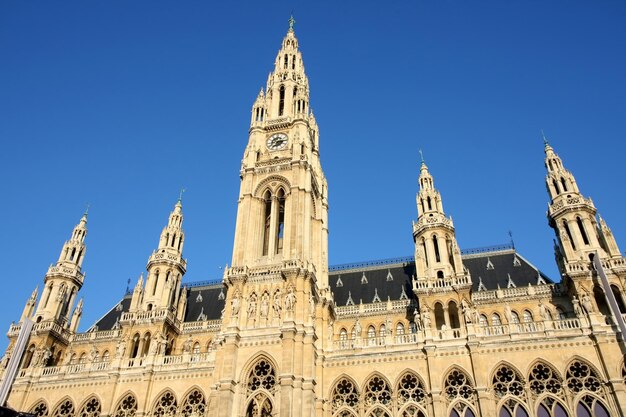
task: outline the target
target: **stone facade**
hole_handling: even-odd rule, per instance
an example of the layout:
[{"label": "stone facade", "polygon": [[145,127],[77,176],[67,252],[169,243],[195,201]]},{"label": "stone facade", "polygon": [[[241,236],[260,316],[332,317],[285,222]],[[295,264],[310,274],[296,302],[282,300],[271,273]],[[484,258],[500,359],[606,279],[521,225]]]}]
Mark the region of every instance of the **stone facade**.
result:
[{"label": "stone facade", "polygon": [[[547,141],[545,145],[549,205],[548,220],[556,235],[554,250],[563,280],[554,284],[510,245],[463,252],[457,245],[453,220],[445,214],[440,193],[426,164],[422,161],[417,199],[418,219],[413,225],[415,256],[361,264],[328,267],[328,187],[319,158],[319,130],[309,104],[309,87],[292,22],[275,60],[275,67],[253,105],[248,145],[244,150],[232,261],[220,283],[181,284],[185,270],[182,200],[177,202],[136,287],[85,333],[77,332],[83,304],[76,299],[83,282],[87,212],[82,218],[45,277],[41,298],[36,289],[28,300],[20,321],[9,328],[10,343],[2,363],[6,369],[24,321],[36,321],[24,352],[15,354],[19,367],[7,405],[45,417],[286,416],[459,417],[482,416],[624,416],[626,406],[624,345],[618,328],[625,312],[626,264],[606,222],[599,217],[592,201],[581,194],[574,179]],[[600,268],[608,277],[604,284],[600,279]]]}]

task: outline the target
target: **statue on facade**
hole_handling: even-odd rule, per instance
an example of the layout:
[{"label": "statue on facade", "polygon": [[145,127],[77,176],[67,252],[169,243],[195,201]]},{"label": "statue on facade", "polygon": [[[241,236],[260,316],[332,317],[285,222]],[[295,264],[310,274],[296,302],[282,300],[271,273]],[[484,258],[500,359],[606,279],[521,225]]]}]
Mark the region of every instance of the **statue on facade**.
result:
[{"label": "statue on facade", "polygon": [[280,319],[281,315],[282,307],[282,302],[281,295],[279,290],[276,290],[275,294],[274,292],[273,307],[274,315],[278,318]]},{"label": "statue on facade", "polygon": [[357,317],[354,328],[355,334],[356,337],[359,338],[361,337],[362,329],[362,327],[359,319]]},{"label": "statue on facade", "polygon": [[248,318],[250,318],[254,317],[256,313],[257,301],[257,297],[255,293],[253,293],[250,297],[248,304],[248,308],[247,311]]},{"label": "statue on facade", "polygon": [[577,317],[581,317],[583,314],[583,312],[580,305],[580,302],[576,296],[573,296],[572,303],[574,312]]},{"label": "statue on facade", "polygon": [[505,304],[504,311],[505,317],[508,323],[509,324],[513,324],[513,313],[511,308],[509,304]]},{"label": "statue on facade", "polygon": [[544,320],[551,320],[551,316],[548,309],[543,302],[543,301],[540,300],[539,305],[538,303],[540,315],[543,321]]},{"label": "statue on facade", "polygon": [[240,294],[236,293],[231,301],[231,309],[232,315],[233,317],[237,317],[239,315],[240,305],[239,295]]},{"label": "statue on facade", "polygon": [[187,340],[184,342],[183,347],[183,353],[190,353],[192,348],[193,342],[192,337],[193,336],[189,335]]},{"label": "statue on facade", "polygon": [[464,299],[461,302],[461,307],[462,313],[464,317],[465,323],[468,324],[473,323],[473,317],[472,310],[468,302]]},{"label": "statue on facade", "polygon": [[261,317],[265,318],[268,316],[269,308],[269,296],[267,292],[265,292],[262,296],[260,308],[260,313]]},{"label": "statue on facade", "polygon": [[286,311],[293,311],[295,307],[296,300],[296,296],[294,292],[293,286],[290,286],[287,294],[285,297],[285,307]]},{"label": "statue on facade", "polygon": [[115,357],[118,358],[122,358],[124,355],[126,348],[126,344],[124,339],[120,339],[117,344]]},{"label": "statue on facade", "polygon": [[581,303],[583,308],[587,314],[590,314],[594,312],[593,305],[591,299],[587,293],[586,293],[582,295],[581,299]]},{"label": "statue on facade", "polygon": [[423,327],[426,329],[430,328],[432,322],[429,309],[425,304],[422,309],[422,319]]}]

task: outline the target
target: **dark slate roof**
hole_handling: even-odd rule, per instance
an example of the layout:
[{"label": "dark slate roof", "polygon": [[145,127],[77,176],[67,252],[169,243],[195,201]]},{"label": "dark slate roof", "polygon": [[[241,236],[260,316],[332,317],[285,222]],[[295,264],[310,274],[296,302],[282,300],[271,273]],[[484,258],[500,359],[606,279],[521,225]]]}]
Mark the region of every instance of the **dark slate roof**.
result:
[{"label": "dark slate roof", "polygon": [[[403,286],[406,296],[410,299],[414,298],[411,288],[411,280],[415,272],[415,265],[412,257],[407,257],[356,264],[349,264],[332,267],[329,276],[329,283],[337,306],[346,306],[350,298],[355,305],[361,303],[372,303],[377,293],[381,302],[386,302],[388,298],[393,301],[401,299]],[[482,250],[472,250],[464,251],[463,264],[469,271],[473,282],[472,291],[503,289],[509,287],[509,276],[513,286],[520,287],[554,282],[531,264],[510,246],[503,245]]]},{"label": "dark slate roof", "polygon": [[408,298],[412,298],[411,278],[415,273],[415,266],[413,261],[383,266],[344,270],[329,273],[329,283],[337,306],[346,306],[350,297],[353,304],[358,305],[361,301],[365,304],[370,303],[377,301],[385,302],[389,299],[394,300],[400,300],[404,291],[404,295]]},{"label": "dark slate roof", "polygon": [[[184,322],[197,321],[200,319],[207,320],[213,320],[220,319],[221,314],[225,301],[220,295],[222,288],[221,283],[209,282],[187,283],[187,305]],[[121,319],[121,314],[129,310],[132,294],[126,294],[123,299],[101,318],[97,321],[95,325],[98,331],[111,330],[118,319]],[[95,330],[93,326],[88,330]]]},{"label": "dark slate roof", "polygon": [[[188,289],[187,307],[184,320],[186,322],[206,320],[213,320],[220,319],[222,310],[225,304],[225,292],[221,284],[194,286]],[[207,316],[205,318],[200,316]]]},{"label": "dark slate roof", "polygon": [[542,283],[552,283],[553,281],[540,271],[514,250],[496,252],[480,254],[480,256],[474,255],[463,257],[463,264],[470,272],[473,284],[472,287],[473,291],[479,291],[480,281],[487,290],[493,290],[499,287],[503,289],[509,287],[509,276],[513,286],[520,287],[531,285],[536,285]]},{"label": "dark slate roof", "polygon": [[[350,298],[355,305],[361,303],[385,302],[389,299],[395,301],[404,298],[413,299],[411,280],[415,273],[415,265],[412,257],[405,257],[355,264],[348,264],[330,267],[329,282],[337,306],[346,306]],[[496,247],[463,251],[463,264],[470,272],[473,282],[472,291],[503,289],[509,287],[509,277],[514,286],[519,287],[544,283],[553,283],[553,281],[531,264],[511,246],[503,245]],[[187,283],[187,307],[184,322],[220,319],[225,303],[222,283],[218,281]],[[128,311],[132,295],[128,294],[96,323],[98,330],[110,330],[123,312]],[[482,281],[483,287],[479,288]]]},{"label": "dark slate roof", "polygon": [[132,295],[130,294],[126,294],[123,299],[110,310],[92,326],[89,330],[98,330],[102,331],[107,330],[112,330],[113,327],[118,320],[121,320],[121,316],[123,312],[127,312],[130,306]]}]

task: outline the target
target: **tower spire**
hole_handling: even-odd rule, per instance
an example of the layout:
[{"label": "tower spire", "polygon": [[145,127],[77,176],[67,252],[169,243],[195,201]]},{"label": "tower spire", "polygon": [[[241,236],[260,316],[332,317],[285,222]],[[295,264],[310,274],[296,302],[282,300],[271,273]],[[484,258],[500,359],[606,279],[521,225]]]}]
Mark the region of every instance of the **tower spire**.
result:
[{"label": "tower spire", "polygon": [[295,18],[294,20],[293,15],[292,13],[288,21],[289,23],[289,27],[288,32],[294,32]]},{"label": "tower spire", "polygon": [[57,263],[49,268],[44,279],[44,286],[37,310],[35,315],[44,320],[55,320],[66,326],[69,319],[68,315],[71,311],[75,299],[84,281],[85,274],[81,270],[86,250],[85,240],[87,232],[87,210],[81,217],[79,223],[75,226],[69,239],[64,244],[60,253]]},{"label": "tower spire", "polygon": [[614,239],[607,226],[599,225],[596,218],[597,212],[592,200],[583,196],[572,173],[564,167],[562,160],[554,151],[552,146],[545,144],[545,150],[546,184],[550,199],[548,215],[549,223],[557,235],[562,251],[565,263],[589,259],[589,254],[598,253],[603,258],[608,256],[612,258],[621,256]]}]

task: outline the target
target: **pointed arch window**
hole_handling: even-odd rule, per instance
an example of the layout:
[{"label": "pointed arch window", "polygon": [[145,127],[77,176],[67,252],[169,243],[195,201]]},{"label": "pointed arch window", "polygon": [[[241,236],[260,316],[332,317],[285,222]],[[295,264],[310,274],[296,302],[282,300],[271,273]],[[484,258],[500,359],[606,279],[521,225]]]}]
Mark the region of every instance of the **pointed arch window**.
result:
[{"label": "pointed arch window", "polygon": [[284,112],[285,98],[285,88],[282,84],[279,89],[279,101],[278,116],[283,116]]},{"label": "pointed arch window", "polygon": [[37,417],[47,417],[49,413],[48,407],[44,401],[40,400],[36,405],[31,408],[30,413]]},{"label": "pointed arch window", "polygon": [[567,222],[567,220],[563,220],[563,227],[566,232],[567,236],[569,239],[571,243],[573,250],[576,250],[576,245],[572,235],[571,231]]},{"label": "pointed arch window", "polygon": [[194,389],[188,394],[182,404],[180,412],[180,417],[200,417],[204,416],[206,408],[206,402],[203,393],[198,389]]},{"label": "pointed arch window", "polygon": [[602,384],[595,371],[591,367],[590,365],[581,360],[574,360],[569,366],[567,370],[565,383],[568,389],[574,394],[584,391],[590,391],[602,395]]},{"label": "pointed arch window", "polygon": [[272,201],[270,193],[268,189],[264,195],[264,227],[263,248],[262,255],[267,257],[269,250],[269,243],[271,227],[271,211]]},{"label": "pointed arch window", "polygon": [[568,190],[565,178],[563,177],[561,177],[561,181],[562,187],[563,192],[567,192]]},{"label": "pointed arch window", "polygon": [[171,417],[176,415],[178,409],[177,404],[176,398],[172,392],[167,391],[161,395],[154,407],[152,413],[151,412],[152,417]]},{"label": "pointed arch window", "polygon": [[570,414],[566,410],[562,404],[553,397],[550,396],[543,399],[539,405],[537,411],[537,417],[570,417]]},{"label": "pointed arch window", "polygon": [[589,241],[581,218],[577,216],[576,221],[576,222],[583,240],[583,242],[585,245],[589,245]]},{"label": "pointed arch window", "polygon": [[127,394],[119,403],[112,417],[134,417],[137,411],[137,401],[133,394]]},{"label": "pointed arch window", "polygon": [[79,412],[78,417],[99,417],[102,409],[100,401],[97,398],[93,397],[84,404]]},{"label": "pointed arch window", "polygon": [[498,417],[529,417],[529,414],[519,401],[509,398],[502,405],[499,412]]},{"label": "pointed arch window", "polygon": [[[342,378],[335,386],[331,395],[331,406],[333,414],[342,408],[351,410],[352,411],[356,411],[359,403],[359,393],[354,384],[346,378]],[[352,415],[350,414],[339,414],[342,415]]]},{"label": "pointed arch window", "polygon": [[52,417],[73,417],[75,412],[75,410],[74,405],[70,399],[67,399],[57,406],[57,407],[52,414]]},{"label": "pointed arch window", "polygon": [[545,393],[548,393],[556,395],[562,395],[563,392],[561,379],[554,369],[546,364],[540,362],[533,367],[528,378],[531,393],[535,396],[539,396]]},{"label": "pointed arch window", "polygon": [[435,255],[435,262],[439,263],[441,260],[439,247],[438,240],[436,235],[432,235],[434,236],[432,237]]},{"label": "pointed arch window", "polygon": [[285,194],[282,188],[277,192],[277,214],[278,216],[276,230],[276,254],[278,254],[282,251],[283,247],[284,230],[285,210]]}]

